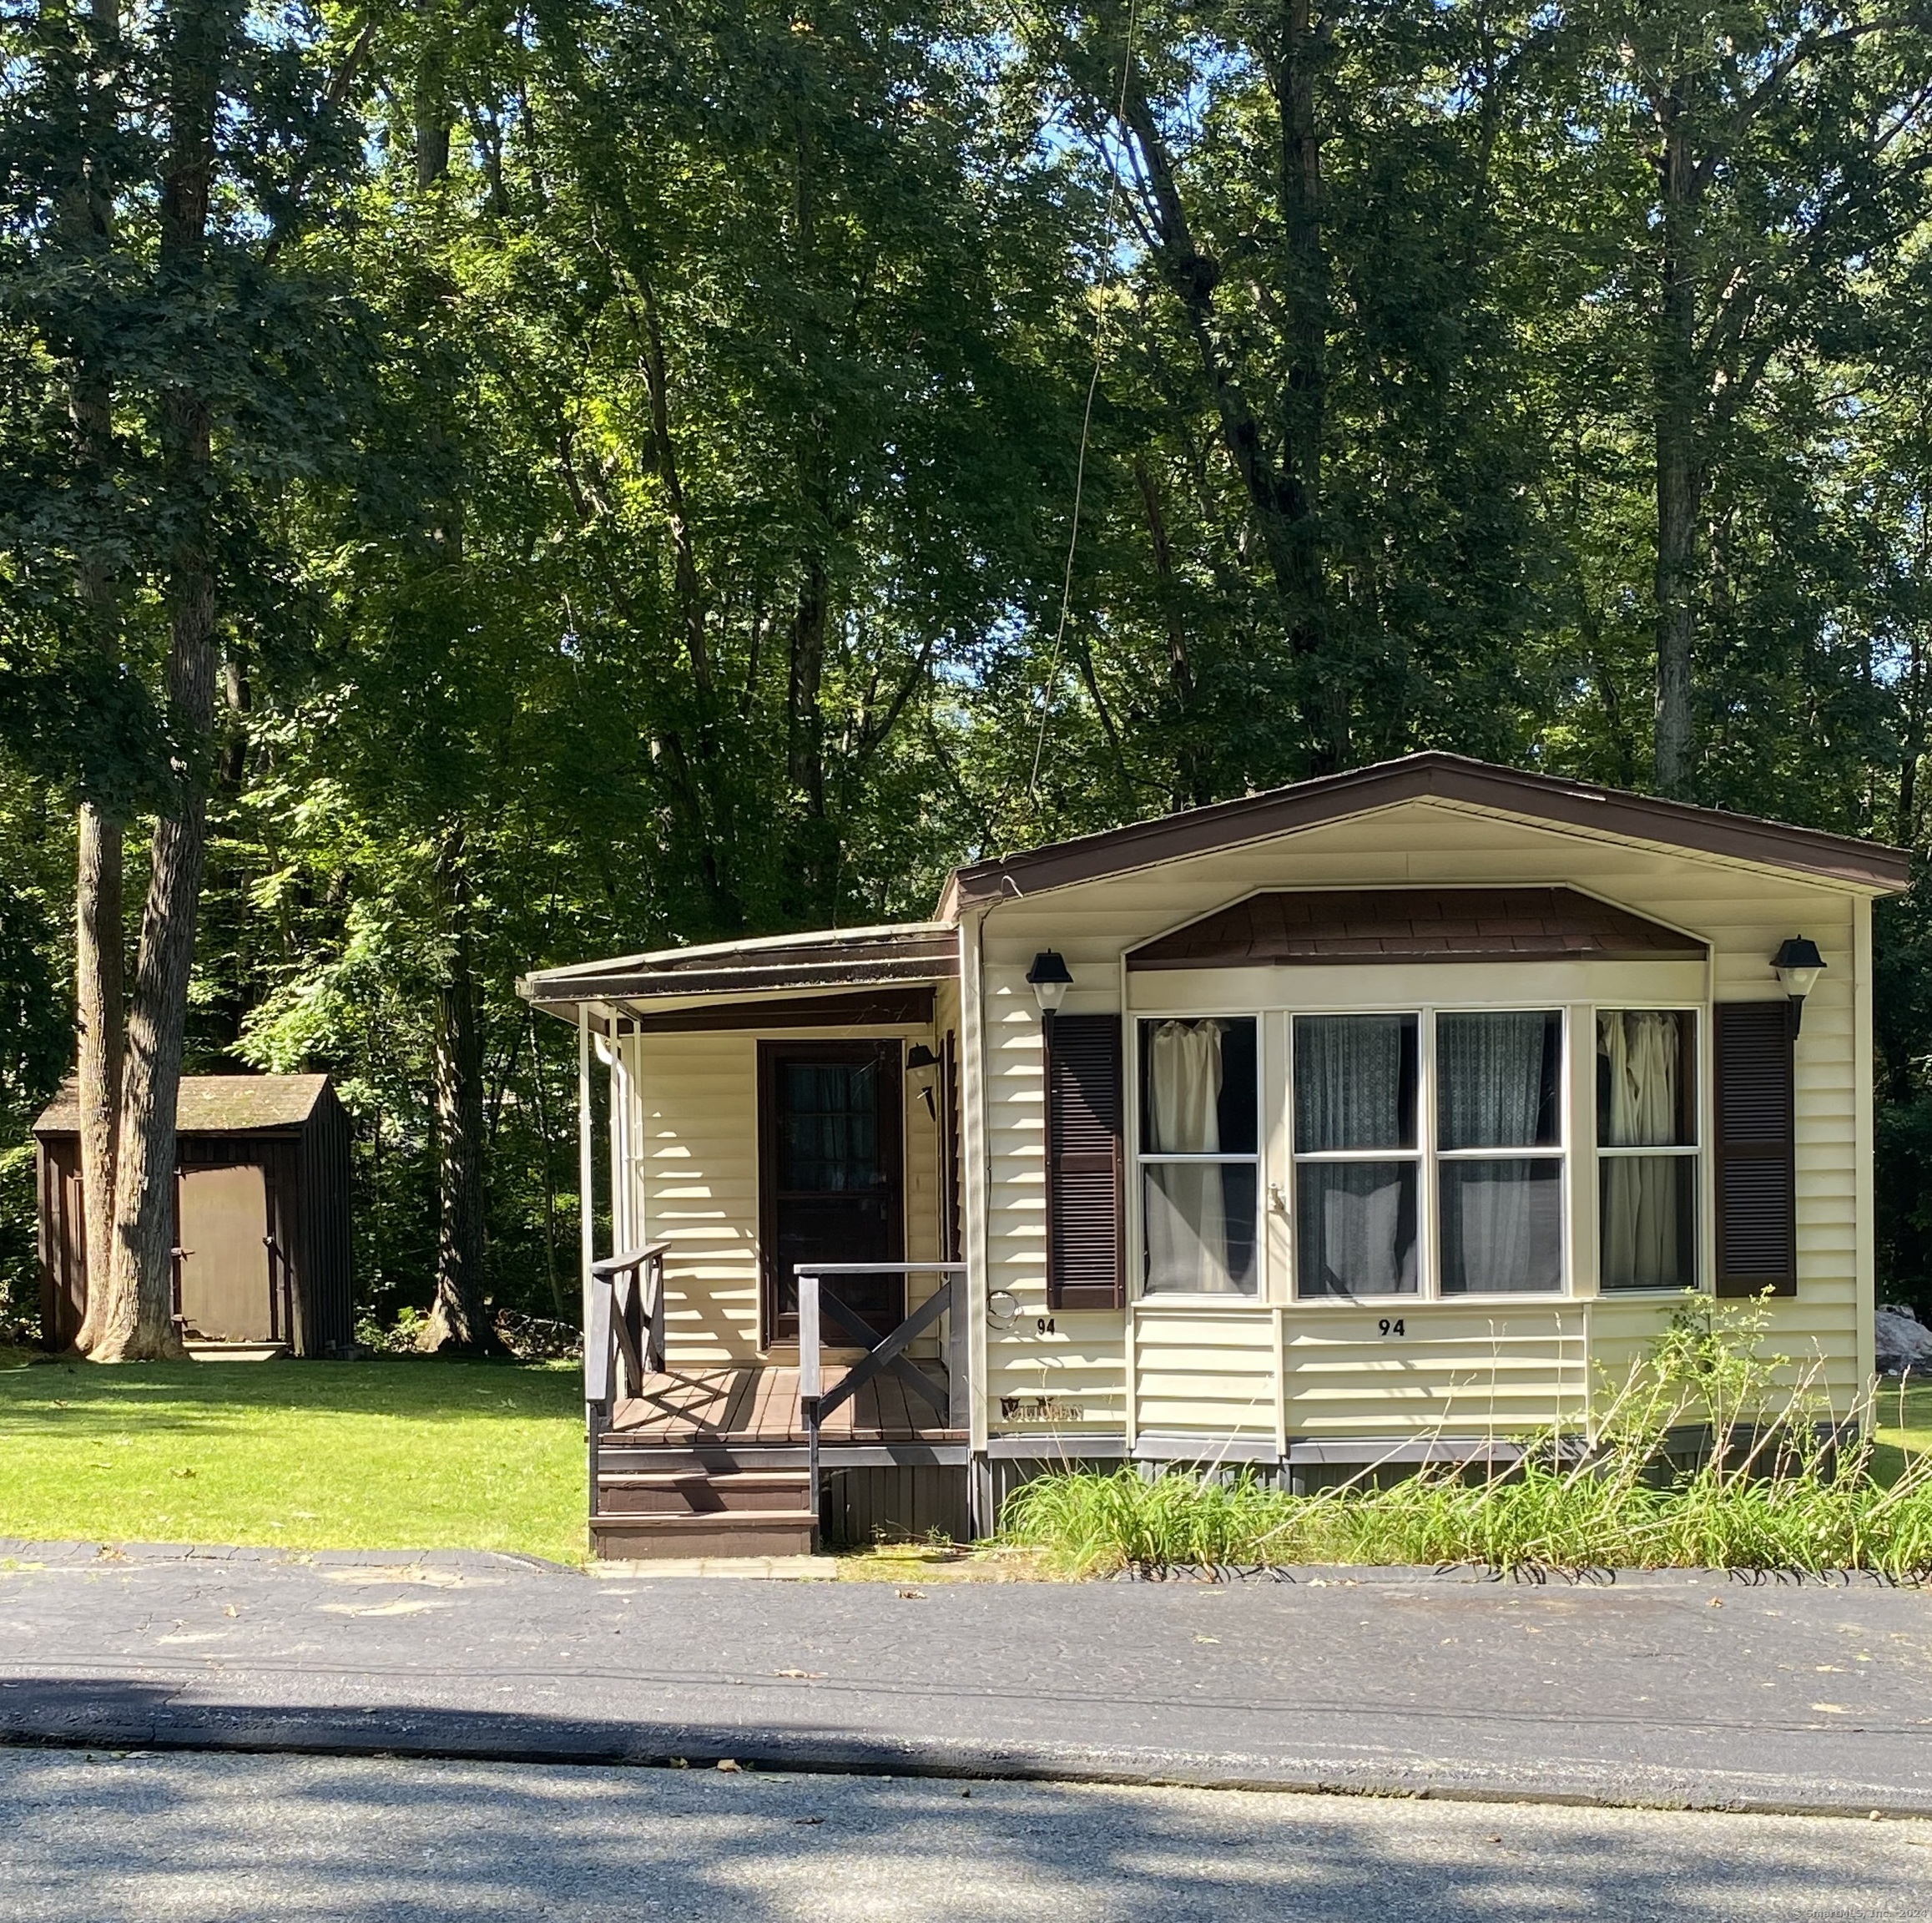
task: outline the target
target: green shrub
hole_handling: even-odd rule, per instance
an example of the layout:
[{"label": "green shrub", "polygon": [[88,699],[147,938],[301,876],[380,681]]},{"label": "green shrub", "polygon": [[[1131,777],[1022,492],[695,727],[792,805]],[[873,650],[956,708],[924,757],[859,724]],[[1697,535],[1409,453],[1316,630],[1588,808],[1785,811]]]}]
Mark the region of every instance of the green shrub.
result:
[{"label": "green shrub", "polygon": [[[1763,1305],[1723,1305],[1692,1298],[1623,1384],[1601,1394],[1590,1434],[1527,1437],[1521,1461],[1476,1477],[1454,1464],[1430,1466],[1382,1488],[1370,1469],[1341,1488],[1299,1497],[1244,1473],[1072,1473],[1048,1476],[1020,1487],[1005,1504],[1001,1533],[1009,1543],[1040,1548],[1070,1572],[1195,1565],[1475,1563],[1508,1571],[1688,1567],[1814,1572],[1865,1568],[1903,1579],[1932,1575],[1932,1458],[1910,1452],[1889,1486],[1874,1476],[1869,1406],[1837,1421],[1818,1387],[1823,1370],[1761,1350],[1768,1318]],[[1690,1452],[1689,1466],[1672,1467],[1672,1442]]]}]

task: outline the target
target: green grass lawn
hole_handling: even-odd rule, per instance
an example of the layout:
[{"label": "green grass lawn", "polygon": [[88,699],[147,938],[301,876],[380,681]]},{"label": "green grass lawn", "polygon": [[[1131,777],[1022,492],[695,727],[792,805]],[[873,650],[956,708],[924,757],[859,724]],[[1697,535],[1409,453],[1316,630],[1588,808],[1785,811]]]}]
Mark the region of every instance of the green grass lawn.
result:
[{"label": "green grass lawn", "polygon": [[[353,1363],[185,1364],[94,1367],[0,1351],[0,1535],[41,1539],[254,1544],[289,1548],[502,1548],[573,1562],[584,1557],[584,1459],[579,1372],[574,1364],[526,1365],[396,1359]],[[1932,1383],[1879,1396],[1878,1475],[1889,1481],[1903,1464],[1902,1447],[1932,1452]]]},{"label": "green grass lawn", "polygon": [[1880,1481],[1893,1481],[1904,1466],[1904,1448],[1909,1447],[1914,1454],[1932,1453],[1932,1382],[1917,1382],[1901,1396],[1895,1380],[1882,1389],[1876,1400],[1876,1438],[1878,1444],[1874,1467]]},{"label": "green grass lawn", "polygon": [[98,1367],[0,1353],[0,1534],[31,1538],[272,1545],[290,1549],[467,1547],[513,1550],[573,1562],[585,1555],[585,1466],[580,1374],[574,1363],[529,1365],[398,1359],[349,1363],[180,1364]]}]

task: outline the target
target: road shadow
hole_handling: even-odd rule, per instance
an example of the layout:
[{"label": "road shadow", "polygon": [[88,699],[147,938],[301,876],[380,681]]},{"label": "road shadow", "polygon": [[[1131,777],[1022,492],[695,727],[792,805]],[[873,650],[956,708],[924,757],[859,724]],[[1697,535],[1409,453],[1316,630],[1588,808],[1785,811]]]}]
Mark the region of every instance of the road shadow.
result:
[{"label": "road shadow", "polygon": [[[628,1769],[237,1754],[115,1757],[99,1748],[0,1750],[0,1910],[59,1923],[183,1915],[206,1923],[279,1915],[324,1915],[340,1923],[416,1923],[457,1917],[708,1920],[1006,1923],[1014,1915],[1082,1923],[1493,1923],[1497,1916],[1689,1923],[1914,1914],[1918,1870],[1902,1832],[1828,1822],[1132,1788],[687,1769]],[[166,1692],[128,1684],[67,1705],[68,1723],[158,1711]]]}]

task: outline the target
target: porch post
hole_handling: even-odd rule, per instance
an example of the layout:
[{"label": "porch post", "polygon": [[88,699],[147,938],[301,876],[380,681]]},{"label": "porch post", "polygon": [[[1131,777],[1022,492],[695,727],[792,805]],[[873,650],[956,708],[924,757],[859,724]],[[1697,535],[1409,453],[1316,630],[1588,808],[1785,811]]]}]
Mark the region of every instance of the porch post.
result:
[{"label": "porch post", "polygon": [[994,1525],[986,1453],[988,1444],[986,1302],[991,1283],[989,1257],[989,1168],[986,1119],[989,1090],[989,1048],[985,1001],[984,913],[967,912],[961,921],[961,1120],[962,1256],[967,1267],[959,1280],[956,1304],[965,1321],[964,1341],[955,1345],[966,1360],[964,1396],[969,1433],[969,1522],[975,1536],[990,1533]]},{"label": "porch post", "polygon": [[628,1079],[623,1065],[621,1019],[613,1009],[608,1017],[610,1196],[612,1249],[613,1255],[632,1249],[628,1170],[629,1106]]},{"label": "porch post", "polygon": [[594,1260],[594,1161],[592,1121],[590,1012],[588,1005],[578,1004],[578,1174],[580,1194],[581,1324],[588,1333],[591,1312],[592,1265]]}]

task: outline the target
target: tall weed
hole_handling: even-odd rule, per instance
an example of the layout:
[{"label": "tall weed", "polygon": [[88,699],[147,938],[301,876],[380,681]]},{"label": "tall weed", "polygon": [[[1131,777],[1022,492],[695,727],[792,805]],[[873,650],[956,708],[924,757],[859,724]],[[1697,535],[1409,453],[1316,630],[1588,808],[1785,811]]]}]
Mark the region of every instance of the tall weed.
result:
[{"label": "tall weed", "polygon": [[1475,1563],[1508,1572],[1690,1567],[1818,1572],[1856,1568],[1910,1580],[1932,1575],[1932,1460],[1911,1452],[1889,1486],[1874,1476],[1869,1401],[1839,1418],[1823,1391],[1824,1366],[1763,1350],[1769,1317],[1765,1304],[1722,1305],[1691,1296],[1621,1384],[1600,1385],[1587,1434],[1527,1436],[1518,1459],[1476,1476],[1447,1461],[1379,1487],[1374,1465],[1344,1486],[1301,1497],[1264,1483],[1251,1472],[1053,1474],[1022,1486],[1006,1502],[1001,1531],[1006,1542],[1043,1549],[1068,1572],[1206,1565]]}]

